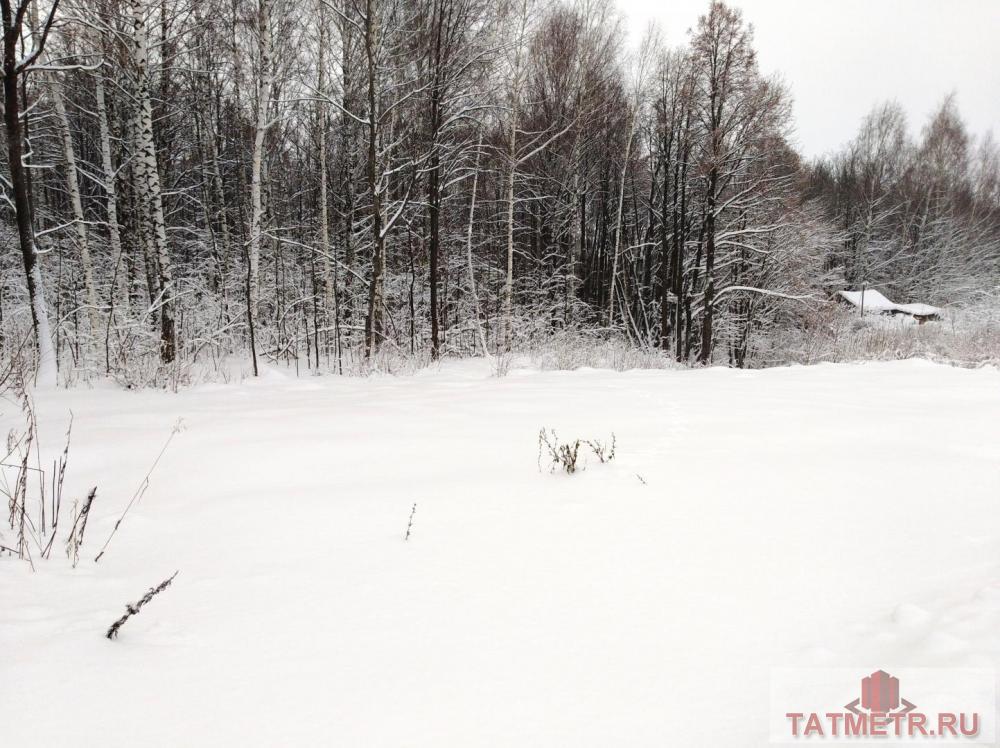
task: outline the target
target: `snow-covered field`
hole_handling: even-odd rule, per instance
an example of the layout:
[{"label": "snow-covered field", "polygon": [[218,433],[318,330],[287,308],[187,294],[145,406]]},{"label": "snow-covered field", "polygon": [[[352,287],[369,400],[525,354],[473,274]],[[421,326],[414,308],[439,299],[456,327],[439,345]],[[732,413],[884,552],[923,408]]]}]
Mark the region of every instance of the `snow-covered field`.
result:
[{"label": "snow-covered field", "polygon": [[[0,745],[25,746],[759,746],[767,742],[769,673],[775,666],[995,666],[1000,657],[1000,372],[906,362],[765,370],[513,372],[497,380],[482,362],[454,363],[410,377],[298,378],[272,370],[260,381],[167,394],[97,388],[37,395],[41,437],[49,461],[60,451],[70,409],[75,416],[65,495],[74,499],[99,486],[80,564],[72,570],[60,548],[34,571],[14,558],[0,557]],[[566,437],[617,437],[617,459],[571,476],[537,469],[537,433],[545,425]],[[92,560],[180,416],[184,424],[99,564]],[[143,592],[178,569],[180,575],[109,643],[102,634]],[[16,405],[6,405],[0,423],[5,431],[23,421]],[[412,536],[402,539],[415,501]]]}]

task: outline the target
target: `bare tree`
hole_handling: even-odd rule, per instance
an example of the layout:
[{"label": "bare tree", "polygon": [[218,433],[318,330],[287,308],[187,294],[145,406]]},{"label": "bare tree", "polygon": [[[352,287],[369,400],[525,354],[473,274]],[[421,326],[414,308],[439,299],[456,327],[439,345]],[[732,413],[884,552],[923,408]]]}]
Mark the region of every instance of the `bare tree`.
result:
[{"label": "bare tree", "polygon": [[0,0],[0,12],[3,24],[3,70],[4,116],[10,177],[8,185],[13,197],[5,196],[8,203],[13,203],[18,236],[27,285],[32,322],[38,353],[37,381],[41,385],[52,386],[56,385],[57,363],[48,318],[44,289],[35,242],[30,191],[24,162],[21,89],[24,80],[44,51],[59,5],[59,0],[52,0],[43,26],[37,34],[32,34],[35,43],[20,55],[17,50],[22,49],[27,13],[37,5],[37,0]]}]

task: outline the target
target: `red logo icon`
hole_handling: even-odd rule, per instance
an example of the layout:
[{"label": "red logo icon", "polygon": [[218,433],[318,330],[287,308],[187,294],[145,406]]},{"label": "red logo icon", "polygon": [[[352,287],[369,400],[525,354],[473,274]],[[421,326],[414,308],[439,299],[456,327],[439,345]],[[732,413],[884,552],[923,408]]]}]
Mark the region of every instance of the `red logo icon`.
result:
[{"label": "red logo icon", "polygon": [[900,699],[899,680],[882,670],[879,670],[862,679],[861,698],[853,700],[844,707],[849,711],[859,715],[863,713],[858,707],[870,713],[879,715],[906,714],[917,707],[906,699]]}]

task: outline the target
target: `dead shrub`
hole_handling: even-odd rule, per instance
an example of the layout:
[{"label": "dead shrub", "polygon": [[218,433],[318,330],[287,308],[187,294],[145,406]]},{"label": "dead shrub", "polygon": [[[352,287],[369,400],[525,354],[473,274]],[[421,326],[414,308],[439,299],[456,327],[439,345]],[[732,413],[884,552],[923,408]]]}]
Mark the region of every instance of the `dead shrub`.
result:
[{"label": "dead shrub", "polygon": [[602,464],[614,460],[616,441],[615,434],[611,434],[610,442],[606,443],[597,440],[577,439],[565,442],[560,441],[555,430],[550,430],[543,427],[539,432],[538,443],[538,466],[541,471],[543,458],[547,459],[550,472],[554,472],[558,467],[568,474],[572,474],[583,468],[580,464],[581,447],[587,447],[599,460]]}]

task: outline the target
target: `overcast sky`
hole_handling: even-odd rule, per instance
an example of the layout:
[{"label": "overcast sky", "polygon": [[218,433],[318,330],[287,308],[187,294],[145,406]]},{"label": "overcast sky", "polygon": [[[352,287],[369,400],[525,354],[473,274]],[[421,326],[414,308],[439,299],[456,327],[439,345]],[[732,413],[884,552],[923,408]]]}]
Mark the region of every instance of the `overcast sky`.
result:
[{"label": "overcast sky", "polygon": [[[950,90],[957,92],[959,108],[969,129],[978,135],[990,130],[1000,138],[1000,0],[732,0],[753,25],[762,71],[779,72],[790,86],[794,97],[795,141],[805,156],[816,156],[835,149],[853,137],[863,116],[879,101],[896,98],[908,113],[911,132],[917,133],[932,110]],[[708,6],[708,0],[617,0],[618,7],[626,14],[633,40],[639,39],[650,20],[657,21],[669,45],[680,44]]]}]

